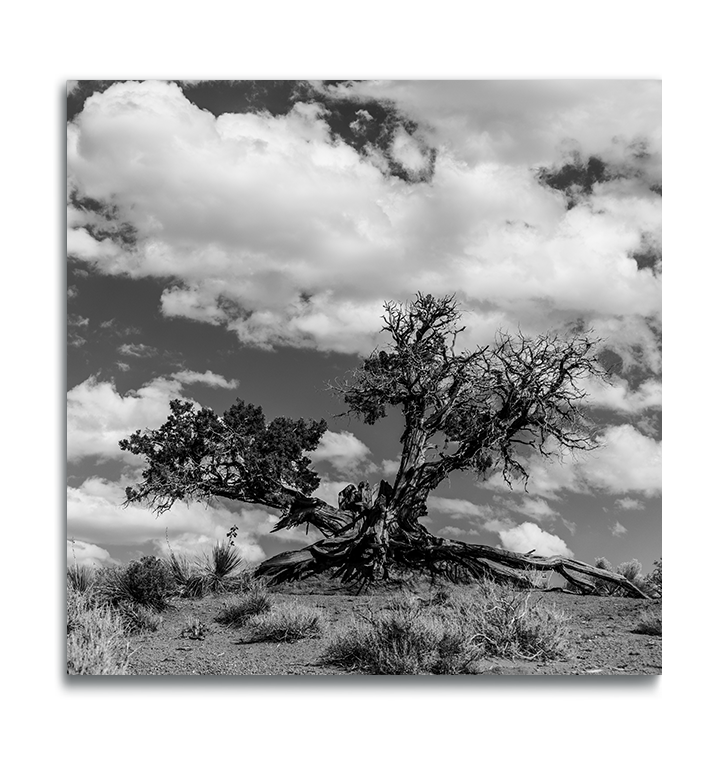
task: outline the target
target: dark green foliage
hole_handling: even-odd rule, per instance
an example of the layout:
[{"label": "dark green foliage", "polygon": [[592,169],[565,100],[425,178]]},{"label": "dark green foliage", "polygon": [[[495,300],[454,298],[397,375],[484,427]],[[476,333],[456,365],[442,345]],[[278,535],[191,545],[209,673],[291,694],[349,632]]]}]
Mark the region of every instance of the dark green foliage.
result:
[{"label": "dark green foliage", "polygon": [[319,477],[310,468],[311,460],[304,454],[316,447],[327,426],[325,422],[281,417],[266,422],[262,409],[239,400],[220,417],[209,408],[198,408],[188,401],[175,400],[170,403],[171,414],[159,430],[137,432],[120,442],[121,449],[146,457],[143,481],[138,487],[126,489],[126,503],[147,500],[158,513],[169,509],[176,500],[211,500],[216,496],[279,507],[285,503],[284,488],[288,486],[308,495],[319,485]]},{"label": "dark green foliage", "polygon": [[165,610],[167,598],[175,592],[176,585],[170,572],[164,563],[155,557],[145,556],[121,569],[114,568],[103,571],[99,578],[99,594],[104,601],[114,606],[118,606],[123,603],[132,603],[145,606],[155,611]]}]

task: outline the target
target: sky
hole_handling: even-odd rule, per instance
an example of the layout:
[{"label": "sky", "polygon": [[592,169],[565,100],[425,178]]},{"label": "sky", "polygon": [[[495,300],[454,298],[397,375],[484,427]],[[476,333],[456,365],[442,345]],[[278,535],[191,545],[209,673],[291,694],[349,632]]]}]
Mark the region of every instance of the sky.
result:
[{"label": "sky", "polygon": [[483,481],[458,473],[432,494],[426,526],[438,535],[543,555],[558,554],[590,562],[603,555],[615,565],[637,557],[647,572],[661,555],[661,86],[652,80],[419,81],[68,81],[67,94],[67,513],[68,559],[102,566],[169,550],[193,554],[208,549],[236,523],[242,556],[253,562],[318,538],[304,531],[269,534],[279,515],[268,509],[220,500],[213,507],[179,503],[160,518],[141,506],[122,507],[124,487],[139,480],[142,461],[120,451],[118,441],[138,429],[158,427],[167,416],[169,400],[181,397],[223,412],[237,397],[263,407],[267,415],[327,419],[329,429],[312,456],[323,481],[316,494],[332,503],[346,483],[393,477],[403,423],[397,414],[371,427],[338,416],[344,409],[327,388],[383,341],[379,334],[384,300],[408,301],[417,292],[456,295],[467,326],[459,345],[469,348],[490,343],[499,329],[532,335],[579,325],[602,339],[603,360],[613,368],[610,384],[588,383],[591,415],[601,429],[599,450],[554,464],[532,459],[528,486],[509,489],[496,474]]}]

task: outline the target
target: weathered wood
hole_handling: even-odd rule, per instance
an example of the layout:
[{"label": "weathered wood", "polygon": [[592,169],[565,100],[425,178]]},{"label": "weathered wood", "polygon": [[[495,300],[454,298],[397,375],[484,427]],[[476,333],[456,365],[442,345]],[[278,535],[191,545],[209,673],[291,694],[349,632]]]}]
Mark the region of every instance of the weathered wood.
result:
[{"label": "weathered wood", "polygon": [[469,544],[432,535],[416,521],[409,529],[407,519],[401,523],[392,509],[392,488],[383,480],[372,492],[372,498],[355,496],[346,489],[340,500],[346,509],[336,509],[317,498],[298,498],[273,530],[306,524],[315,526],[326,537],[305,548],[271,557],[259,566],[255,572],[273,583],[296,580],[321,572],[329,572],[344,581],[364,586],[386,577],[393,568],[453,576],[459,572],[476,579],[488,577],[525,588],[533,587],[526,573],[533,571],[555,571],[583,593],[598,593],[594,580],[613,583],[632,597],[649,598],[644,592],[622,575],[562,556],[540,557],[531,552],[522,554],[485,545]]}]

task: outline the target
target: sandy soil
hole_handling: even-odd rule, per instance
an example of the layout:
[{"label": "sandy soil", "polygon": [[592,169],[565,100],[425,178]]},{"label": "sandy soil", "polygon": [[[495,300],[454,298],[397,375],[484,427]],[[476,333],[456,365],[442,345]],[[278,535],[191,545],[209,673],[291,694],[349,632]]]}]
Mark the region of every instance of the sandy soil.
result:
[{"label": "sandy soil", "polygon": [[[322,655],[334,627],[352,614],[382,607],[395,591],[390,589],[354,596],[338,585],[308,581],[295,586],[281,586],[271,591],[274,601],[289,601],[322,609],[328,623],[324,637],[288,643],[250,642],[247,630],[230,628],[214,621],[223,606],[223,596],[198,599],[174,599],[163,615],[163,623],[156,632],[138,634],[131,639],[131,673],[139,675],[333,675],[349,673],[322,663]],[[566,611],[571,618],[570,652],[564,659],[545,662],[490,660],[478,663],[477,674],[530,675],[656,675],[661,673],[661,637],[634,632],[643,613],[661,614],[661,602],[607,597],[583,597],[555,591],[551,592],[533,592],[533,596]],[[189,616],[197,616],[207,628],[203,639],[193,639],[183,634]],[[416,589],[419,596],[427,596],[427,589]]]}]

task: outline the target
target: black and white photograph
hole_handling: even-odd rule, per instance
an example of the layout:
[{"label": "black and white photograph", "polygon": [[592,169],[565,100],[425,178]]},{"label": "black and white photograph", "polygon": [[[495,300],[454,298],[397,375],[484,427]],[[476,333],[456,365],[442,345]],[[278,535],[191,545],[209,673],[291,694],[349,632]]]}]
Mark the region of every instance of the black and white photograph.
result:
[{"label": "black and white photograph", "polygon": [[421,676],[479,683],[501,676],[653,676],[662,674],[662,88],[660,79],[156,80],[67,80],[66,150],[67,296],[67,675],[168,676]]}]

